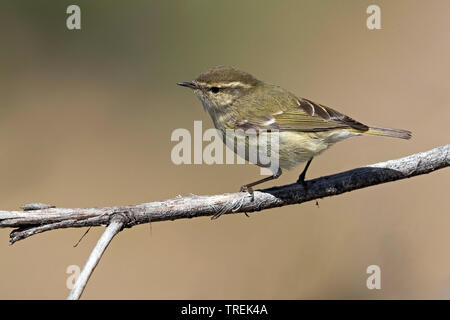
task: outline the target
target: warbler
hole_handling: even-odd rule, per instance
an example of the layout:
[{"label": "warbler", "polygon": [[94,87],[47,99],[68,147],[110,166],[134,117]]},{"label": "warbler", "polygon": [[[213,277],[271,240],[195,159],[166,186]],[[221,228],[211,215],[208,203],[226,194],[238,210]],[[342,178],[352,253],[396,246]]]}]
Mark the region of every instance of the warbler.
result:
[{"label": "warbler", "polygon": [[[221,133],[225,144],[230,145],[225,132],[231,130],[252,130],[257,133],[266,131],[269,136],[277,134],[277,157],[278,165],[276,169],[272,169],[272,175],[254,182],[242,186],[240,191],[247,191],[252,194],[254,186],[267,181],[278,178],[282,173],[282,169],[291,169],[303,162],[307,162],[297,181],[305,186],[305,176],[313,158],[337,142],[353,136],[364,135],[384,136],[405,139],[411,139],[411,132],[406,130],[384,128],[366,125],[329,107],[314,102],[308,99],[299,97],[278,86],[259,80],[250,74],[229,66],[216,66],[201,74],[193,81],[177,83],[178,85],[191,88],[195,94],[202,102],[205,110],[209,113],[217,130]],[[246,161],[251,157],[249,139],[245,143],[245,155]],[[256,164],[263,167],[268,165],[256,161]],[[237,152],[236,145],[231,143],[233,150]]]}]

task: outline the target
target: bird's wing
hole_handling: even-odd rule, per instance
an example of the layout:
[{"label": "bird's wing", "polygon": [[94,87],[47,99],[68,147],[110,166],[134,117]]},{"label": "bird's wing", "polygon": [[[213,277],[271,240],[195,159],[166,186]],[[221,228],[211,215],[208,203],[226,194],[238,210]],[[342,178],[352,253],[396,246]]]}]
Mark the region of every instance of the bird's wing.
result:
[{"label": "bird's wing", "polygon": [[[264,130],[272,130],[298,132],[318,132],[329,131],[335,129],[344,129],[349,128],[361,131],[367,131],[369,127],[333,109],[313,102],[307,99],[302,98],[290,97],[288,101],[272,100],[276,108],[271,107],[269,113],[262,106],[265,104],[260,104],[260,108],[257,103],[255,108],[249,108],[245,113],[244,118],[240,117],[239,121],[234,121],[233,128],[249,129],[253,129],[257,131]],[[296,107],[286,107],[287,105],[291,106],[296,102]]]}]

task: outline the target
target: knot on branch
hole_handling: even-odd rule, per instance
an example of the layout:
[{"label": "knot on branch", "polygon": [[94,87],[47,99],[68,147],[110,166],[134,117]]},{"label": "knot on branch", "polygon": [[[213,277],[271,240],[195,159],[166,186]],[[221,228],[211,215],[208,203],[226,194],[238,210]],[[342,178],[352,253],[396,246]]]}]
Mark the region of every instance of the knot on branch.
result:
[{"label": "knot on branch", "polygon": [[130,228],[135,225],[138,224],[138,221],[135,216],[137,216],[131,211],[133,210],[126,210],[122,211],[118,211],[111,213],[109,220],[109,224],[113,222],[118,222],[122,224],[122,226],[120,230],[122,230],[125,228]]}]

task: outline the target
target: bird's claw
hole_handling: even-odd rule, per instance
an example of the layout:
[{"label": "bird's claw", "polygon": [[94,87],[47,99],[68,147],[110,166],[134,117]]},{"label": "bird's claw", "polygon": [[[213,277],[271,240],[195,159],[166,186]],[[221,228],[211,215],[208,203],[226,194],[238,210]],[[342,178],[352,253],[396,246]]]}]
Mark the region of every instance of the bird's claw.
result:
[{"label": "bird's claw", "polygon": [[240,192],[246,192],[246,191],[250,194],[252,199],[250,200],[253,201],[254,199],[254,192],[253,188],[246,185],[243,185],[242,187],[241,185]]}]

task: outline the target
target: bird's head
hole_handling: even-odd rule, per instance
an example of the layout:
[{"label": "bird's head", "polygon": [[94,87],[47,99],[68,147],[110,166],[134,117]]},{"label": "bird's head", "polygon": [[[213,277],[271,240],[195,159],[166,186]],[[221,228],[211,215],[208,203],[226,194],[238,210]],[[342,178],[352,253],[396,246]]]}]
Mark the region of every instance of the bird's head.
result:
[{"label": "bird's head", "polygon": [[195,80],[188,82],[179,82],[178,85],[187,87],[192,89],[202,102],[206,110],[216,112],[224,109],[233,104],[234,101],[247,94],[262,84],[262,82],[246,72],[241,71],[232,67],[222,66],[214,67],[200,74]]}]

